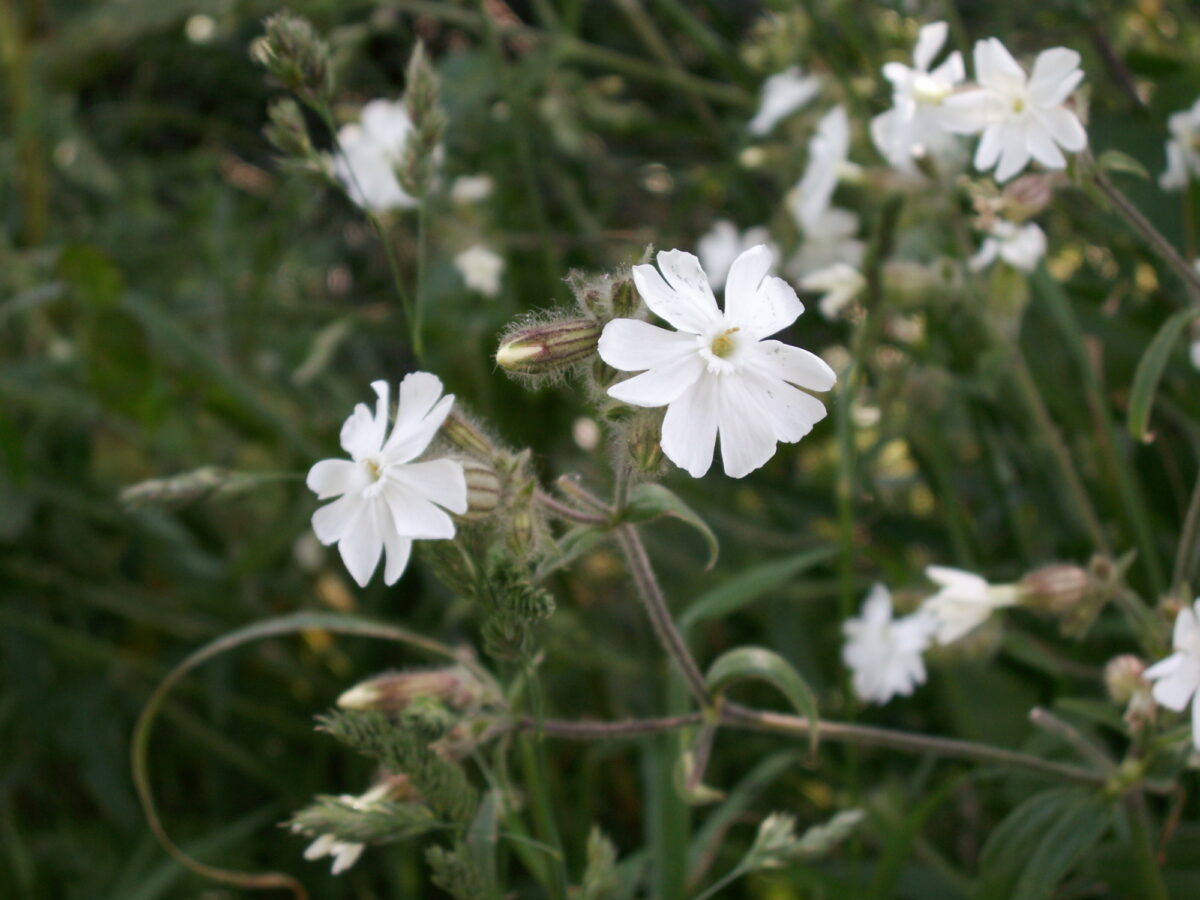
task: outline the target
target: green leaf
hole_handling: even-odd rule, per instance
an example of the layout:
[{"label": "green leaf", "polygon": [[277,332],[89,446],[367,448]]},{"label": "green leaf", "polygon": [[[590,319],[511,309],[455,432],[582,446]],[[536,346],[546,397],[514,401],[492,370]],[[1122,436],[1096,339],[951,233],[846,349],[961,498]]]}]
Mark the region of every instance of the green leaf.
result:
[{"label": "green leaf", "polygon": [[496,867],[496,852],[499,834],[498,827],[499,817],[503,801],[498,790],[492,790],[485,794],[476,814],[467,831],[466,843],[474,868],[479,875],[488,896],[494,898],[499,897],[499,892]]},{"label": "green leaf", "polygon": [[1176,342],[1186,326],[1200,315],[1200,309],[1190,308],[1177,312],[1164,322],[1139,362],[1134,378],[1129,404],[1128,423],[1131,434],[1140,441],[1149,442],[1154,437],[1147,429],[1159,382]]},{"label": "green leaf", "polygon": [[719,548],[716,536],[702,518],[676,495],[665,487],[652,483],[637,485],[631,492],[628,504],[623,514],[623,520],[633,523],[650,521],[665,516],[670,516],[678,519],[698,530],[704,538],[709,551],[709,558],[706,568],[710,570],[717,560]]},{"label": "green leaf", "polygon": [[784,695],[795,710],[807,719],[810,724],[810,750],[815,752],[818,739],[818,709],[815,695],[803,677],[779,654],[761,647],[739,647],[722,654],[711,666],[706,676],[706,685],[712,694],[719,694],[736,682],[750,679],[766,681],[774,686]]},{"label": "green leaf", "polygon": [[685,633],[697,623],[724,616],[744,608],[784,583],[835,555],[838,548],[834,546],[824,546],[751,567],[703,594],[688,607],[679,619],[678,626]]},{"label": "green leaf", "polygon": [[1110,149],[1100,154],[1096,161],[1097,167],[1103,172],[1117,172],[1130,174],[1145,180],[1149,180],[1150,176],[1146,169],[1140,162],[1130,155],[1118,150]]},{"label": "green leaf", "polygon": [[1112,818],[1112,807],[1101,797],[1082,788],[1064,787],[1047,790],[1023,802],[997,827],[983,849],[976,900],[1004,900],[1014,897],[1030,900],[1050,897],[1055,888],[1089,848],[1097,842],[1108,829]]}]

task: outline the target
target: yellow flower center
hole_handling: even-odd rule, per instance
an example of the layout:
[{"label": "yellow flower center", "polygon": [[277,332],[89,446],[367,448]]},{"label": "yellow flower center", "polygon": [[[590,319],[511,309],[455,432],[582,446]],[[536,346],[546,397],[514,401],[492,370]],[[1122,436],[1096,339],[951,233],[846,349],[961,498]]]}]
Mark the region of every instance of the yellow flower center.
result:
[{"label": "yellow flower center", "polygon": [[378,480],[381,475],[381,467],[378,461],[374,458],[366,460],[366,467],[373,480]]},{"label": "yellow flower center", "polygon": [[1021,97],[1018,97],[1012,100],[1012,110],[1014,114],[1020,114],[1025,111],[1026,105],[1025,99]]},{"label": "yellow flower center", "polygon": [[734,339],[729,336],[740,329],[737,326],[726,330],[714,337],[711,343],[710,349],[713,355],[723,359],[728,357],[733,353],[735,346]]}]

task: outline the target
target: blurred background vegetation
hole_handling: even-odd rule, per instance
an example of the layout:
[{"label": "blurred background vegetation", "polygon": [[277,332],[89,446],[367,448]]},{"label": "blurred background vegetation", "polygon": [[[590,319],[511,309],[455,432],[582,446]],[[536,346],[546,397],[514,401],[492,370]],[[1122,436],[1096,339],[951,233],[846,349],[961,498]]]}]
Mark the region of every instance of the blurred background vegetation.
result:
[{"label": "blurred background vegetation", "polygon": [[[153,687],[186,652],[233,627],[296,609],[356,610],[452,641],[476,642],[478,621],[418,564],[396,588],[354,589],[337,558],[305,538],[315,501],[297,475],[336,450],[337,427],[374,378],[396,379],[416,367],[379,241],[343,195],[277,166],[260,130],[274,89],[246,53],[275,4],[248,0],[0,0],[0,843],[0,896],[50,898],[231,896],[170,862],[148,831],[131,786],[127,745],[134,718]],[[1167,117],[1200,95],[1200,10],[1185,0],[1003,3],[677,0],[371,3],[295,0],[334,43],[346,119],[367,99],[399,96],[411,45],[422,36],[436,61],[449,120],[444,176],[490,174],[496,190],[475,207],[443,202],[432,213],[426,367],[512,446],[530,446],[545,476],[573,470],[601,484],[604,465],[571,438],[586,399],[567,385],[530,394],[493,370],[495,335],[518,313],[568,302],[568,268],[605,269],[637,260],[646,245],[691,248],[717,217],[788,232],[780,201],[801,170],[815,111],[788,121],[748,166],[746,128],[763,77],[794,63],[827,75],[857,123],[856,162],[878,164],[861,130],[890,101],[878,65],[908,56],[917,25],[946,17],[959,47],[994,33],[1020,54],[1064,44],[1084,53],[1093,147],[1121,149],[1158,173]],[[1102,701],[1099,666],[1132,644],[1119,618],[1103,614],[1086,646],[1060,640],[1052,623],[1028,618],[978,659],[938,665],[916,698],[864,713],[843,690],[839,553],[850,559],[854,606],[872,580],[919,590],[925,563],[963,565],[1001,582],[1051,560],[1085,563],[1095,549],[1072,512],[1046,446],[1010,383],[1010,346],[994,346],[967,296],[896,299],[924,328],[917,342],[882,336],[858,409],[841,410],[746,481],[669,475],[669,484],[705,514],[722,540],[721,563],[705,573],[703,544],[676,524],[651,528],[649,544],[677,613],[735,577],[736,614],[697,624],[689,637],[702,660],[742,641],[773,647],[811,679],[829,715],[1044,750],[1025,713],[1063,693]],[[386,646],[313,632],[226,655],[208,664],[169,701],[152,747],[153,779],[169,830],[194,855],[232,867],[298,872],[318,897],[432,896],[417,847],[374,852],[339,879],[300,858],[304,842],[275,826],[314,794],[362,791],[370,770],[312,729],[312,719],[358,678],[421,661]],[[1158,325],[1185,299],[1175,279],[1083,191],[1063,191],[1046,217],[1052,277],[1036,275],[1018,339],[1117,551],[1139,550],[1130,583],[1152,600],[1164,590],[1196,467],[1200,398],[1182,350],[1168,366],[1151,445],[1134,445],[1122,427],[1132,371]],[[777,737],[720,737],[707,782],[740,792],[714,873],[734,863],[766,811],[787,809],[808,823],[860,801],[870,818],[852,853],[826,865],[797,866],[729,888],[727,897],[963,897],[989,832],[1035,783],[929,759],[824,747],[816,764]],[[553,584],[560,606],[544,633],[549,713],[609,718],[660,713],[679,700],[614,554],[601,547]],[[590,824],[599,821],[623,851],[685,864],[713,847],[710,814],[685,808],[669,786],[674,743],[651,738],[600,746],[550,744],[552,790],[570,861],[577,870]],[[124,485],[205,466],[292,475],[218,501],[129,511],[117,499]],[[1168,883],[1178,897],[1200,895],[1197,802],[1189,798],[1169,848]],[[488,299],[464,288],[451,258],[481,239],[507,259],[500,296]],[[917,199],[902,209],[896,256],[918,259],[957,252]],[[1131,866],[1118,850],[1096,856],[1060,896],[1128,896]],[[1130,196],[1179,247],[1193,241],[1179,197],[1127,178]],[[795,327],[796,342],[816,350],[847,345],[850,326],[808,314]],[[871,184],[842,189],[870,233],[881,204]],[[395,250],[411,276],[415,232],[401,220]],[[838,531],[838,484],[851,485],[851,529]]]}]

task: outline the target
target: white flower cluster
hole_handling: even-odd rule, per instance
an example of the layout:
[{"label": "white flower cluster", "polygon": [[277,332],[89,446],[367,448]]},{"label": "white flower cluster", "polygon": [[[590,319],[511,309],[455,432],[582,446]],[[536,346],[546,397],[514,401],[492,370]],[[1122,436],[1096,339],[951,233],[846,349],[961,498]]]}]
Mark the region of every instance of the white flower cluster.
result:
[{"label": "white flower cluster", "polygon": [[414,207],[417,201],[404,191],[395,172],[402,160],[405,147],[413,131],[413,126],[402,102],[377,99],[366,103],[361,111],[359,123],[343,125],[337,136],[337,151],[333,158],[333,171],[353,201],[361,207],[372,212],[386,212]]},{"label": "white flower cluster", "polygon": [[860,616],[843,623],[844,636],[843,661],[851,669],[856,693],[865,701],[884,704],[894,696],[907,696],[927,678],[922,654],[933,644],[946,645],[959,641],[987,621],[995,610],[1017,604],[1018,590],[1012,585],[991,585],[980,576],[962,570],[930,565],[925,575],[939,587],[938,592],[927,598],[914,613],[897,620],[893,616],[891,595],[883,585],[877,584],[867,596]]}]

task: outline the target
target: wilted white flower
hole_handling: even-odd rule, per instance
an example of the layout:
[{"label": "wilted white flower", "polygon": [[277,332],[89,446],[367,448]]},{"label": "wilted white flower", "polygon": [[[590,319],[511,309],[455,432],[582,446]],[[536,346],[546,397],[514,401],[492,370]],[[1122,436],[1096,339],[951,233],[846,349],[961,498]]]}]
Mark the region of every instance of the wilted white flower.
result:
[{"label": "wilted white flower", "polygon": [[483,201],[491,195],[494,185],[492,178],[486,174],[458,176],[451,185],[451,197],[454,202],[461,204],[467,204]]},{"label": "wilted white flower", "polygon": [[795,190],[794,213],[802,226],[807,230],[816,225],[829,207],[832,196],[840,179],[857,168],[848,162],[850,139],[849,119],[844,108],[837,105],[822,118],[808,148],[808,159],[805,171]]},{"label": "wilted white flower", "polygon": [[752,135],[761,136],[768,134],[778,123],[810,102],[820,90],[821,82],[817,76],[805,76],[799,66],[794,66],[786,70],[771,76],[763,83],[759,109],[747,127]]},{"label": "wilted white flower", "polygon": [[913,158],[928,154],[939,155],[954,146],[954,137],[945,129],[943,102],[965,78],[965,69],[960,52],[952,52],[940,66],[930,72],[930,66],[945,42],[949,28],[945,22],[935,22],[921,28],[913,56],[913,67],[893,62],[883,66],[883,74],[893,86],[893,108],[875,117],[870,128],[872,139],[882,155],[897,169],[907,172],[914,170]]},{"label": "wilted white flower", "polygon": [[620,371],[643,372],[608,389],[615,399],[640,407],[668,406],[662,428],[661,448],[668,458],[697,478],[709,470],[719,433],[725,474],[739,479],[764,464],[774,453],[778,441],[798,442],[826,413],[823,403],[793,385],[816,391],[828,391],[837,379],[832,369],[815,354],[767,337],[789,326],[804,310],[789,284],[768,274],[772,263],[771,250],[761,245],[743,252],[731,265],[722,312],[697,257],[677,249],[657,254],[658,267],[643,265],[633,267],[634,283],[649,309],[677,330],[671,331],[634,319],[615,319],[607,324],[598,344],[602,360]]},{"label": "wilted white flower", "polygon": [[1005,220],[996,220],[977,253],[968,260],[968,267],[974,271],[979,271],[989,266],[998,258],[1020,271],[1028,273],[1033,271],[1046,252],[1047,240],[1045,233],[1037,224],[1031,223],[1021,226]]},{"label": "wilted white flower", "polygon": [[501,277],[505,266],[505,259],[485,244],[476,244],[454,256],[454,264],[468,288],[489,297],[494,297],[499,293]]},{"label": "wilted white flower", "polygon": [[361,402],[343,425],[339,442],[352,459],[327,459],[316,463],[307,474],[307,485],[320,499],[339,498],[315,511],[311,521],[317,538],[325,545],[336,543],[349,572],[358,584],[365,587],[386,547],[385,584],[395,584],[406,567],[414,539],[448,539],[455,535],[455,524],[445,510],[461,515],[467,511],[467,490],[462,464],[450,458],[413,462],[427,448],[454,404],[453,394],[442,397],[442,382],[433,374],[418,372],[407,375],[400,384],[396,418],[389,437],[389,384],[380,380],[371,385],[378,398],[374,414]]},{"label": "wilted white flower", "polygon": [[1200,598],[1192,606],[1181,609],[1176,618],[1173,635],[1173,645],[1174,653],[1147,669],[1143,676],[1154,683],[1152,692],[1155,700],[1162,705],[1174,711],[1182,711],[1192,701],[1192,726],[1194,747],[1200,751],[1200,704],[1194,701],[1200,686]]},{"label": "wilted white flower", "polygon": [[1162,190],[1184,190],[1191,178],[1200,178],[1200,100],[1197,100],[1190,109],[1177,112],[1169,117],[1168,126],[1171,136],[1166,143],[1167,169],[1160,175],[1159,183]]},{"label": "wilted white flower", "polygon": [[882,704],[897,695],[907,696],[927,679],[922,655],[930,643],[934,626],[931,619],[919,612],[897,620],[893,618],[893,605],[890,593],[884,585],[878,583],[873,586],[863,605],[860,617],[848,620],[842,626],[846,640],[842,653],[843,662],[852,670],[854,691],[864,700]]},{"label": "wilted white flower", "polygon": [[333,159],[334,173],[355,203],[373,213],[415,207],[417,201],[401,188],[395,169],[401,162],[405,146],[414,128],[402,102],[377,99],[367,103],[362,109],[359,123],[345,125],[338,131],[338,150]]},{"label": "wilted white flower", "polygon": [[858,269],[844,262],[840,262],[809,274],[801,281],[801,287],[805,290],[824,293],[818,304],[820,312],[826,319],[834,319],[857,295],[866,285],[865,279]]},{"label": "wilted white flower", "polygon": [[859,218],[854,212],[834,207],[827,208],[811,226],[806,227],[799,221],[798,194],[793,194],[789,201],[791,210],[803,232],[803,239],[798,249],[789,260],[786,267],[787,274],[794,279],[799,280],[814,272],[838,263],[859,267],[865,253],[865,244],[856,237],[859,230]]},{"label": "wilted white flower", "polygon": [[983,132],[973,163],[981,172],[996,167],[995,177],[998,182],[1007,181],[1025,168],[1031,158],[1051,169],[1065,169],[1066,160],[1059,147],[1072,153],[1084,149],[1087,143],[1086,133],[1076,114],[1063,105],[1083,77],[1078,52],[1061,47],[1043,51],[1036,59],[1029,77],[997,38],[976,42],[974,50],[975,74],[980,87],[945,98],[943,105],[946,111],[945,126],[952,130],[969,134]]},{"label": "wilted white flower", "polygon": [[751,227],[741,234],[734,224],[728,220],[721,219],[716,221],[707,233],[698,240],[697,253],[704,271],[708,276],[710,285],[716,290],[723,288],[731,266],[736,258],[747,249],[760,244],[766,244],[774,253],[775,249],[770,240],[769,230],[762,226]]},{"label": "wilted white flower", "polygon": [[1018,598],[1017,588],[1010,585],[991,585],[978,575],[950,567],[930,566],[925,569],[926,577],[940,586],[940,591],[922,603],[921,610],[936,622],[936,637],[939,644],[952,644],[984,623],[995,609],[1016,605]]}]

